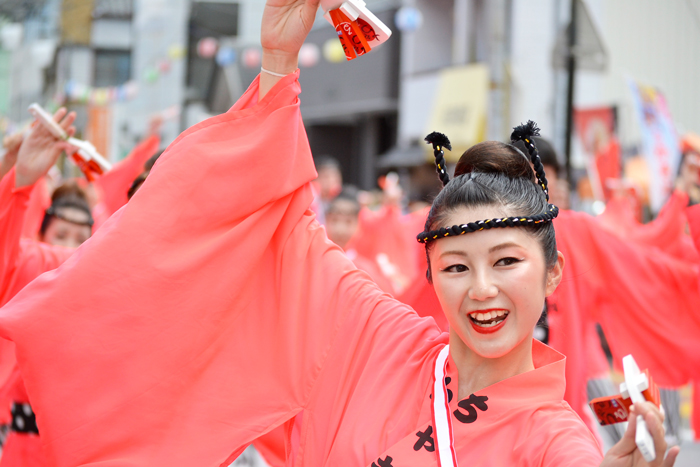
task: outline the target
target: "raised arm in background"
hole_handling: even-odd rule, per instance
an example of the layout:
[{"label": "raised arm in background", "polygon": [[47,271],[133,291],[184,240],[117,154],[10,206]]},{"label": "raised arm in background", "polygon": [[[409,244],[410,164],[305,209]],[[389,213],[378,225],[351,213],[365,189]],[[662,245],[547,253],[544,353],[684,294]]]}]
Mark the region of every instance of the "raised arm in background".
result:
[{"label": "raised arm in background", "polygon": [[[31,240],[21,240],[22,230],[33,187],[49,170],[54,164],[66,145],[52,136],[43,126],[36,124],[16,149],[18,154],[14,169],[0,181],[0,306],[4,304],[29,282],[43,272],[56,268],[70,255],[71,250],[60,247],[53,247]],[[72,126],[75,117],[74,113],[67,114],[66,109],[59,109],[53,117],[71,135],[75,130]]]}]

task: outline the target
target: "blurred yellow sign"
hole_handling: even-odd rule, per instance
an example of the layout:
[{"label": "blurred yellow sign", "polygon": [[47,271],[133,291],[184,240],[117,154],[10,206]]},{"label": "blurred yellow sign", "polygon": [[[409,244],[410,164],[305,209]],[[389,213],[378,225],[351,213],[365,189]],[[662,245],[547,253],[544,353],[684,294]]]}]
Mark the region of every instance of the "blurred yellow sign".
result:
[{"label": "blurred yellow sign", "polygon": [[61,43],[85,45],[90,45],[92,20],[94,0],[63,0],[61,8]]},{"label": "blurred yellow sign", "polygon": [[[440,81],[436,98],[426,134],[435,131],[443,133],[450,139],[453,148],[452,152],[446,152],[445,157],[448,162],[457,162],[462,153],[475,144],[484,140],[485,136],[490,83],[488,66],[480,64],[463,66],[445,69],[441,72]],[[428,148],[431,158],[433,150]]]}]

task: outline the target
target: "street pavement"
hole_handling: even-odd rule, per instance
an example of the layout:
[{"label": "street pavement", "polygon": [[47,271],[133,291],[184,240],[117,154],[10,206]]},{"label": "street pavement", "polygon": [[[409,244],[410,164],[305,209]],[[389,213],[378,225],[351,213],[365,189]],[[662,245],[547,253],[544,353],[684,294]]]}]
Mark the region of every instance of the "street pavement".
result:
[{"label": "street pavement", "polygon": [[675,463],[675,467],[700,467],[700,443],[694,443],[687,441],[681,445],[681,451]]}]

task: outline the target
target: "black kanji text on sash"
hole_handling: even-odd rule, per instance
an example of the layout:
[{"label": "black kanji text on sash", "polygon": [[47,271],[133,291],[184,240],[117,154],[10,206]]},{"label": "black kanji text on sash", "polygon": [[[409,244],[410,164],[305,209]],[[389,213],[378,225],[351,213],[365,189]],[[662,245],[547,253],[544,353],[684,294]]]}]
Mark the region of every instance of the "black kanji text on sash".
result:
[{"label": "black kanji text on sash", "polygon": [[[377,460],[377,463],[373,462],[371,467],[394,467],[392,464],[393,458],[389,456],[387,456],[383,461],[381,458]],[[378,463],[379,465],[376,464]]]},{"label": "black kanji text on sash", "polygon": [[461,410],[457,409],[453,413],[456,419],[462,423],[468,424],[476,421],[478,413],[476,409],[477,408],[482,411],[489,410],[486,401],[488,401],[488,396],[477,396],[473,394],[468,398],[461,401],[457,404],[460,408],[466,410],[468,414],[464,414]]},{"label": "black kanji text on sash", "polygon": [[416,435],[418,439],[413,447],[414,451],[418,451],[422,448],[429,452],[435,452],[435,444],[433,436],[433,426],[429,426],[424,432],[419,431]]}]

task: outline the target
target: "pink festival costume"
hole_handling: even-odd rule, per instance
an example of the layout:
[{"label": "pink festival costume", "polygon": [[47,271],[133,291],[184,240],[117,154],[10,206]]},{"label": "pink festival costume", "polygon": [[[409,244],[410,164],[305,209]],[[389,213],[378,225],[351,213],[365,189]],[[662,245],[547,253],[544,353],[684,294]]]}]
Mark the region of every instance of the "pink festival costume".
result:
[{"label": "pink festival costume", "polygon": [[[209,119],[184,132],[163,155],[140,191],[59,269],[37,278],[0,312],[0,333],[16,342],[19,361],[49,458],[56,466],[227,466],[250,442],[304,411],[295,466],[391,466],[384,453],[408,458],[430,419],[430,390],[434,361],[448,340],[431,319],[420,318],[409,308],[383,293],[330,242],[308,208],[312,200],[310,182],[316,176],[299,110],[297,73],[283,79],[258,103],[258,80],[228,113]],[[539,345],[534,352],[539,369],[485,389],[472,410],[466,401],[460,412],[467,422],[455,422],[459,456],[464,465],[505,465],[517,451],[525,465],[599,465],[602,455],[586,427],[563,401],[563,356]],[[510,418],[503,424],[495,414]]]},{"label": "pink festival costume", "polygon": [[160,145],[160,137],[156,135],[150,135],[134,147],[131,152],[108,172],[95,180],[94,185],[97,191],[99,201],[93,209],[93,216],[95,220],[95,225],[93,230],[97,230],[110,216],[128,202],[128,190],[134,181],[144,170],[144,165],[150,158],[156,154]]},{"label": "pink festival costume", "polygon": [[[37,185],[20,188],[15,188],[15,172],[13,168],[0,182],[0,305],[4,305],[25,286],[44,272],[58,267],[73,253],[74,249],[48,245],[33,239],[22,238],[23,226],[26,228],[28,221],[37,217],[33,199],[38,191],[45,188],[45,181],[41,178]],[[16,362],[14,344],[6,339],[0,339],[0,419],[7,423],[11,422],[10,409],[12,403],[25,404],[28,400]],[[9,434],[4,446],[0,463],[2,467],[20,466],[27,467],[40,467],[46,465],[39,436],[32,432],[20,433],[12,429]]]},{"label": "pink festival costume", "polygon": [[[696,250],[700,252],[700,205],[695,205],[686,209],[686,214],[690,230],[691,237],[694,243]],[[694,386],[693,397],[693,410],[691,422],[691,426],[695,433],[695,439],[696,441],[700,440],[700,376],[699,374]],[[698,282],[698,290],[700,290],[700,279]]]}]

